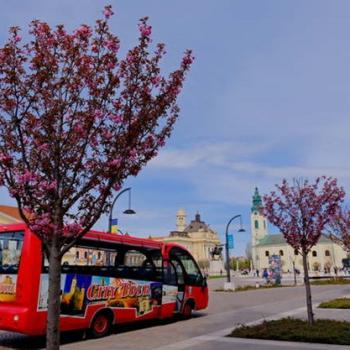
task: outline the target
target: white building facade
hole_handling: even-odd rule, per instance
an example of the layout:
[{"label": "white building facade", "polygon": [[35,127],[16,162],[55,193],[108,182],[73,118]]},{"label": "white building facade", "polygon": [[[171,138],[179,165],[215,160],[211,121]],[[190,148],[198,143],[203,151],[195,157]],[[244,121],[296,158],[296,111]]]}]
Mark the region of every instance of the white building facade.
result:
[{"label": "white building facade", "polygon": [[[279,255],[281,258],[282,268],[283,272],[293,271],[293,266],[301,271],[303,270],[302,256],[289,245],[286,242],[283,234],[268,234],[267,220],[262,211],[263,205],[262,199],[256,187],[253,197],[251,211],[251,229],[252,257],[254,269],[262,270],[269,267],[269,257],[272,255]],[[313,247],[308,256],[308,267],[310,271],[321,272],[334,271],[334,267],[338,269],[343,267],[342,260],[348,257],[347,252],[339,245],[330,240],[326,236],[321,236],[318,244]]]}]

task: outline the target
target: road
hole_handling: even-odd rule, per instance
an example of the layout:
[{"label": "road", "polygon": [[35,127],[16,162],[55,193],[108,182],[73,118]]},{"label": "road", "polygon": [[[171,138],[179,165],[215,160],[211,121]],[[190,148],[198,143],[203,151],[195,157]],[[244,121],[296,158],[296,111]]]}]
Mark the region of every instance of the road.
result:
[{"label": "road", "polygon": [[[209,349],[278,349],[283,347],[274,346],[268,343],[260,341],[261,347],[251,341],[223,338],[235,325],[253,322],[259,320],[284,316],[294,316],[305,317],[305,290],[303,286],[279,288],[266,290],[262,289],[235,293],[213,292],[217,287],[223,285],[223,280],[210,280],[210,303],[208,309],[194,314],[192,319],[184,321],[175,320],[164,322],[160,321],[116,327],[115,332],[106,338],[96,340],[92,339],[81,340],[81,333],[65,335],[63,341],[62,349],[83,350],[92,349],[154,350]],[[0,336],[0,349],[16,348],[21,349],[36,349],[44,346],[44,339],[40,337],[27,337],[3,332]],[[350,286],[316,286],[312,288],[314,303],[345,295],[350,294]],[[317,310],[316,317],[332,317],[331,311]],[[240,280],[240,282],[246,283],[250,278]],[[313,349],[322,349],[319,344]],[[344,319],[349,318],[344,312]],[[332,349],[328,344],[325,349]],[[335,316],[340,317],[338,312]]]}]

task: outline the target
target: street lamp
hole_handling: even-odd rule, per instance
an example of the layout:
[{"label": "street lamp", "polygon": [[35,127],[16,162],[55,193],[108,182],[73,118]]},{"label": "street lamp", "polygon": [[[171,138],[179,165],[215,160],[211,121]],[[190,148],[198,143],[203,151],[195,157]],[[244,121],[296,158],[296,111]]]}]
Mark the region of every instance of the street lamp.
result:
[{"label": "street lamp", "polygon": [[132,209],[131,208],[131,187],[129,187],[119,192],[114,199],[112,203],[109,215],[109,221],[108,232],[112,233],[111,232],[112,228],[112,221],[113,209],[115,204],[117,200],[123,193],[128,191],[129,193],[129,204],[128,209],[127,209],[122,213],[127,214],[135,214],[136,212]]},{"label": "street lamp", "polygon": [[239,213],[239,215],[236,215],[230,219],[228,223],[227,223],[225,235],[226,241],[225,245],[226,251],[226,263],[227,279],[227,283],[231,283],[230,268],[229,253],[228,236],[228,232],[229,226],[234,219],[240,218],[240,229],[237,231],[240,232],[245,232],[245,231],[242,226],[242,217]]}]

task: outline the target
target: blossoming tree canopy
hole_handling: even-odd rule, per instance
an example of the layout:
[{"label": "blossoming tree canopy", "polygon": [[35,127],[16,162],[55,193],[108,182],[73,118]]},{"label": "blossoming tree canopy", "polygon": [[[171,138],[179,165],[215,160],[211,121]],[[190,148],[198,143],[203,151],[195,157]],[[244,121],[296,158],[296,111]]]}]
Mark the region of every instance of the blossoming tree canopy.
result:
[{"label": "blossoming tree canopy", "polygon": [[139,40],[137,46],[129,50],[123,59],[116,58],[121,44],[118,37],[112,34],[108,24],[113,12],[111,6],[105,6],[103,19],[97,20],[93,28],[84,24],[72,33],[68,33],[62,24],[53,29],[47,23],[36,20],[30,24],[31,41],[23,45],[19,27],[11,27],[9,40],[0,50],[0,182],[9,189],[10,195],[16,199],[22,217],[30,227],[45,243],[50,244],[53,235],[77,238],[85,234],[108,208],[111,191],[119,189],[126,178],[131,175],[135,176],[165,143],[178,116],[179,110],[176,101],[193,58],[191,51],[186,51],[179,68],[166,77],[161,74],[159,64],[165,53],[165,44],[157,44],[152,52],[150,47],[152,28],[145,17],[139,21]]},{"label": "blossoming tree canopy", "polygon": [[310,250],[318,241],[324,229],[338,210],[344,198],[345,194],[344,190],[337,185],[337,180],[333,178],[320,177],[312,184],[305,180],[295,180],[292,186],[284,179],[281,185],[276,185],[277,191],[273,191],[268,195],[264,196],[265,212],[269,221],[274,225],[279,228],[288,243],[295,249],[297,249],[307,254]]},{"label": "blossoming tree canopy", "polygon": [[324,229],[339,209],[345,195],[344,190],[337,185],[337,180],[333,178],[319,177],[313,184],[306,180],[299,179],[294,181],[292,186],[284,179],[281,185],[276,185],[278,191],[273,191],[268,195],[264,196],[265,207],[264,210],[269,221],[274,225],[279,228],[288,243],[302,254],[308,320],[311,326],[314,322],[314,317],[312,303],[312,299],[307,262],[307,255],[310,250],[318,241]]}]

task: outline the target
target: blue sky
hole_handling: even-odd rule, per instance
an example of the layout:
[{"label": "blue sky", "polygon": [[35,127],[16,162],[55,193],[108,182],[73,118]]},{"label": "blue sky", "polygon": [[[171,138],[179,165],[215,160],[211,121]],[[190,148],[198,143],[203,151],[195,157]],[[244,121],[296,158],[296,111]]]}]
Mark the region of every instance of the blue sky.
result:
[{"label": "blue sky", "polygon": [[[117,201],[116,213],[122,229],[138,236],[165,235],[175,228],[175,213],[178,208],[184,208],[188,214],[188,222],[199,211],[203,219],[223,236],[227,221],[235,214],[242,214],[247,233],[236,234],[236,247],[231,254],[242,254],[250,237],[250,206],[254,187],[258,186],[261,193],[267,193],[284,177],[289,179],[301,176],[312,179],[320,175],[336,176],[346,190],[350,190],[350,168],[348,160],[350,120],[350,40],[350,3],[345,0],[329,1],[315,0],[219,0],[179,0],[175,1],[153,0],[112,0],[112,4],[116,13],[111,22],[112,29],[120,38],[124,51],[136,43],[138,18],[148,15],[153,28],[153,40],[166,42],[168,53],[163,64],[165,72],[176,68],[185,48],[193,48],[196,59],[179,100],[181,115],[169,142],[156,159],[152,160],[137,178],[128,179],[124,186],[132,186],[132,203],[137,214],[131,217],[119,214],[127,205],[127,195]],[[106,2],[94,0],[2,1],[0,16],[0,45],[4,43],[9,25],[18,25],[25,29],[30,20],[36,18],[47,21],[52,25],[64,23],[70,30],[84,23],[93,24]],[[2,204],[14,204],[3,188],[0,192]],[[104,230],[107,226],[107,218],[103,217],[95,227]]]}]

